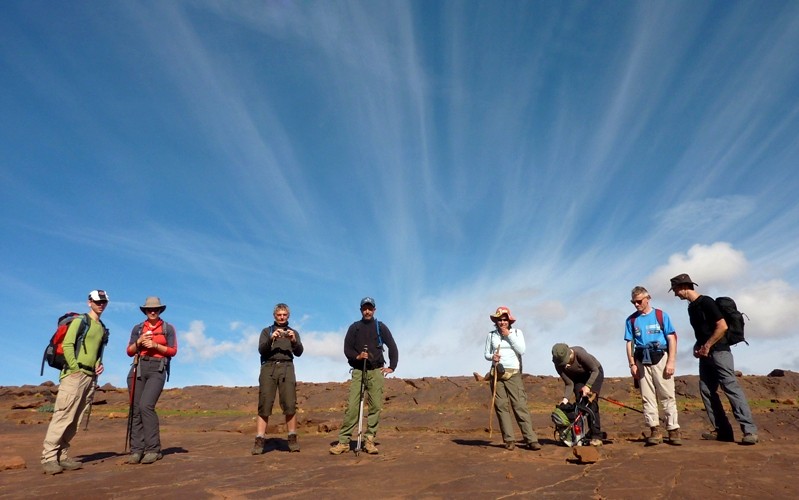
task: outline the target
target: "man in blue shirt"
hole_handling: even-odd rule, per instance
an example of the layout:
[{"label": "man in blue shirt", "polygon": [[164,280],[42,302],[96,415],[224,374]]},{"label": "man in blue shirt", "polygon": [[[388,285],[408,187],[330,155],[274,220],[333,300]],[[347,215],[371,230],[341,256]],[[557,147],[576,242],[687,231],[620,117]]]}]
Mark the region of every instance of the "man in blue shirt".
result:
[{"label": "man in blue shirt", "polygon": [[631,292],[631,302],[637,311],[626,319],[624,336],[629,367],[633,378],[639,382],[643,405],[645,422],[650,427],[651,433],[645,444],[651,446],[663,443],[663,438],[659,425],[658,401],[663,406],[668,434],[668,444],[681,445],[674,379],[677,345],[677,337],[669,317],[665,312],[654,309],[650,304],[651,297],[647,289],[641,286],[635,286]]}]

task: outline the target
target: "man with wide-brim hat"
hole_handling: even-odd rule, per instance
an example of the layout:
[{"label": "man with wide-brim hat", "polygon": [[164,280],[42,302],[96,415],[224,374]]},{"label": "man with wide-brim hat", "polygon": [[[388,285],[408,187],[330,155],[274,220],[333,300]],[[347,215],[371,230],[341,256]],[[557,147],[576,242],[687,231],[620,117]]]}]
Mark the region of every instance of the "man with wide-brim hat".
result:
[{"label": "man with wide-brim hat", "polygon": [[129,443],[131,451],[127,464],[151,464],[163,458],[160,435],[160,423],[156,410],[156,406],[169,375],[171,358],[177,354],[178,345],[175,327],[165,321],[160,317],[166,307],[157,296],[148,296],[140,310],[145,314],[146,320],[133,326],[126,353],[135,359],[127,378],[128,388],[132,403],[129,421]]},{"label": "man with wide-brim hat", "polygon": [[163,313],[166,309],[166,305],[161,303],[160,298],[155,296],[150,296],[145,299],[145,304],[139,307],[143,314],[147,314],[149,310],[157,310],[159,314]]},{"label": "man with wide-brim hat", "polygon": [[688,274],[683,273],[671,278],[670,283],[671,285],[668,291],[671,292],[677,287],[683,285],[690,285],[690,289],[693,289],[694,286],[698,286],[698,284],[692,281],[692,280]]},{"label": "man with wide-brim hat", "polygon": [[689,319],[695,334],[694,356],[699,359],[699,371],[700,393],[709,420],[714,429],[701,435],[703,439],[722,441],[734,441],[733,429],[724,409],[717,389],[721,386],[729,401],[734,416],[744,434],[740,444],[753,445],[758,443],[757,429],[746,397],[735,375],[733,354],[726,340],[727,323],[714,299],[699,293],[693,288],[699,284],[693,282],[688,274],[682,273],[670,279],[670,289],[676,297],[689,302],[688,309]]}]

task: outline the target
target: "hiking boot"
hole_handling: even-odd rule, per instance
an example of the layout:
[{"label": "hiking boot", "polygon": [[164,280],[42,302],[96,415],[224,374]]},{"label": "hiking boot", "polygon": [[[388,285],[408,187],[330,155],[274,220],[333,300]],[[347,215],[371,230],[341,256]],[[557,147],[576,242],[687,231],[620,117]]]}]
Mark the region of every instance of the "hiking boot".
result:
[{"label": "hiking boot", "polygon": [[57,461],[53,460],[42,464],[44,474],[53,475],[58,474],[63,472],[63,468]]},{"label": "hiking boot", "polygon": [[537,451],[542,449],[542,446],[538,440],[534,441],[526,441],[525,446],[529,449],[533,451]]},{"label": "hiking boot", "polygon": [[504,442],[504,448],[507,450],[511,451],[515,449],[515,442],[513,441],[508,441]]},{"label": "hiking boot", "polygon": [[758,435],[756,434],[750,433],[746,433],[742,439],[741,444],[744,445],[754,445],[758,443],[759,442]]},{"label": "hiking boot", "polygon": [[725,442],[734,442],[734,438],[732,434],[722,433],[721,434],[718,430],[714,430],[709,432],[704,433],[701,435],[702,439],[707,440],[713,440]]},{"label": "hiking boot", "polygon": [[126,463],[131,464],[139,464],[142,460],[143,456],[143,452],[132,452],[129,457]]},{"label": "hiking boot", "polygon": [[82,463],[68,458],[58,461],[59,465],[61,466],[63,470],[78,470],[82,468]]},{"label": "hiking boot", "polygon": [[603,445],[603,441],[600,439],[594,438],[589,441],[590,446],[598,447]]},{"label": "hiking boot", "polygon": [[261,436],[257,436],[253,445],[251,452],[252,455],[259,455],[264,453],[265,451],[266,439]]},{"label": "hiking boot", "polygon": [[161,452],[149,452],[145,453],[140,463],[143,464],[150,464],[154,463],[158,460],[162,459],[163,456]]},{"label": "hiking boot", "polygon": [[682,445],[681,436],[679,428],[676,429],[668,430],[668,444],[675,445],[673,446],[678,446]]},{"label": "hiking boot", "polygon": [[663,437],[661,432],[659,426],[654,426],[656,427],[651,427],[651,432],[650,436],[646,438],[645,443],[646,446],[652,446],[660,444],[663,442]]},{"label": "hiking boot", "polygon": [[329,453],[335,455],[339,455],[343,453],[351,451],[350,450],[350,444],[348,443],[343,443],[339,442],[334,446],[329,449]]},{"label": "hiking boot", "polygon": [[375,446],[374,437],[372,436],[367,436],[363,444],[363,450],[368,454],[377,455],[379,452],[378,448]]},{"label": "hiking boot", "polygon": [[296,433],[293,433],[288,435],[288,443],[289,451],[292,452],[298,452],[300,451],[300,447],[298,441],[298,437]]}]

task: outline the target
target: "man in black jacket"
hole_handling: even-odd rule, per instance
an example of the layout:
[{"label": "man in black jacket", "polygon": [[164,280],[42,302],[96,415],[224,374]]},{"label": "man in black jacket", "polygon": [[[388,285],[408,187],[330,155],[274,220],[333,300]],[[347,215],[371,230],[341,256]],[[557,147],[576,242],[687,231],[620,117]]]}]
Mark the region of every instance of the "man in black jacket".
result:
[{"label": "man in black jacket", "polygon": [[291,452],[299,452],[300,448],[296,431],[297,424],[296,413],[296,379],[293,361],[295,357],[301,356],[304,350],[298,330],[289,327],[290,308],[284,303],[278,303],[273,310],[274,324],[263,329],[259,339],[259,349],[261,364],[259,379],[259,397],[256,438],[252,450],[253,455],[264,454],[268,419],[271,415],[276,393],[278,393],[280,405],[285,418],[288,435],[288,447]]},{"label": "man in black jacket", "polygon": [[[362,318],[351,325],[346,334],[344,344],[344,353],[351,368],[352,376],[347,407],[339,434],[339,442],[329,450],[331,454],[338,455],[350,450],[350,440],[353,430],[358,424],[361,382],[365,378],[365,398],[369,408],[363,449],[370,454],[377,454],[378,450],[374,441],[376,435],[383,402],[383,390],[384,376],[393,373],[398,363],[398,350],[392,335],[387,326],[374,318],[376,308],[374,299],[365,296],[360,303]],[[383,346],[388,347],[389,366],[385,367],[383,352]]]}]

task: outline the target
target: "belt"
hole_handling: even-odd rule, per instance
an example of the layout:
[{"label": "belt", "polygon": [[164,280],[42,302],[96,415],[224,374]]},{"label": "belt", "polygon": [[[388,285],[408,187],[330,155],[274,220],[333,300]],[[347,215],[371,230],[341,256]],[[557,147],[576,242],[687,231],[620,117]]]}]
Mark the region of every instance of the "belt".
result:
[{"label": "belt", "polygon": [[262,363],[263,364],[284,364],[293,363],[293,360],[267,360]]},{"label": "belt", "polygon": [[163,359],[165,359],[163,357],[147,356],[142,356],[141,355],[140,360],[145,361],[155,361],[159,362]]}]

